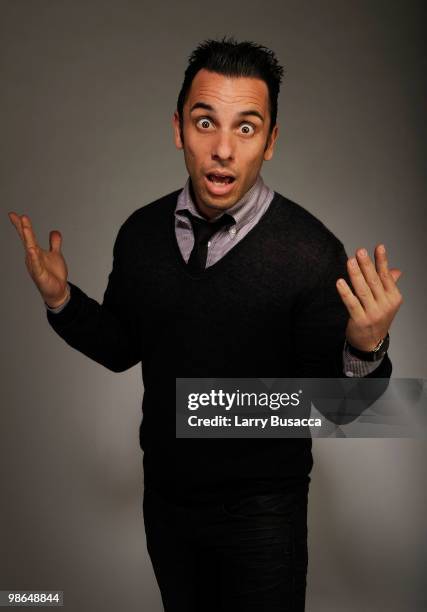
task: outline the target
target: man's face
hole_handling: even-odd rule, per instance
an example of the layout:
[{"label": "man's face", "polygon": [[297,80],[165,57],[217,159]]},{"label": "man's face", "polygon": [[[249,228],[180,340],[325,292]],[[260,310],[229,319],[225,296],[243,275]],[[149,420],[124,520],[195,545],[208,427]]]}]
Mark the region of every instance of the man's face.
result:
[{"label": "man's face", "polygon": [[[194,77],[183,111],[183,141],[180,136],[179,114],[175,111],[173,119],[175,143],[178,149],[183,149],[185,162],[191,181],[198,208],[205,217],[211,218],[232,207],[254,184],[260,171],[263,161],[271,159],[278,131],[277,124],[269,138],[268,134],[270,121],[268,88],[265,82],[259,78],[229,77],[202,69]],[[216,173],[233,177],[232,183],[229,179],[212,176]]]}]

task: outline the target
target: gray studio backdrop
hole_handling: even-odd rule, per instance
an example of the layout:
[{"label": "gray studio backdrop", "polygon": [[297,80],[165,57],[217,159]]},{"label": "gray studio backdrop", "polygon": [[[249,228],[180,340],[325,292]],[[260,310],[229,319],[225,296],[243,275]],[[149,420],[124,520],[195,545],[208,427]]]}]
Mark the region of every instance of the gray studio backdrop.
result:
[{"label": "gray studio backdrop", "polygon": [[[174,149],[171,120],[188,55],[201,39],[229,34],[274,48],[287,73],[280,97],[278,146],[273,160],[264,166],[263,179],[273,188],[309,209],[339,236],[350,253],[363,244],[371,250],[381,240],[388,246],[391,264],[404,270],[400,285],[406,299],[392,327],[390,353],[396,377],[427,377],[424,315],[427,309],[424,206],[426,187],[423,177],[425,55],[422,44],[421,2],[281,2],[149,3],[124,1],[2,0],[0,4],[1,84],[1,191],[2,333],[0,589],[63,589],[68,612],[162,610],[160,597],[146,549],[142,515],[142,455],[137,442],[142,390],[139,367],[115,375],[68,347],[48,325],[41,299],[26,272],[22,247],[6,214],[10,209],[30,215],[42,246],[47,247],[49,229],[61,229],[70,280],[101,301],[112,262],[112,247],[119,226],[133,210],[185,184],[186,174],[182,153]],[[309,519],[310,566],[306,608],[310,612],[403,612],[425,610],[426,600],[421,586],[426,559],[425,486],[426,441],[406,439],[332,440],[315,440]]]}]

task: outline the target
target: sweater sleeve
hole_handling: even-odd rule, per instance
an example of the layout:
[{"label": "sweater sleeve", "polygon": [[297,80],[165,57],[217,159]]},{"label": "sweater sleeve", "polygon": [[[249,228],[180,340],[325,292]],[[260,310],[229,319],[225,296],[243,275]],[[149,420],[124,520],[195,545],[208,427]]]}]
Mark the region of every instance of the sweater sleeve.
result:
[{"label": "sweater sleeve", "polygon": [[123,256],[124,234],[124,223],[118,233],[113,250],[113,266],[108,278],[108,282],[103,299],[102,304],[91,298],[76,285],[69,281],[70,295],[68,302],[60,311],[55,313],[46,308],[46,313],[49,324],[65,342],[91,359],[112,371],[117,372],[125,371],[136,364],[141,360],[139,339],[134,314],[134,310],[130,308],[130,284],[127,280],[126,269],[126,263]]},{"label": "sweater sleeve", "polygon": [[[347,255],[342,244],[338,241],[329,256],[325,253],[324,257],[317,257],[325,263],[318,272],[316,281],[307,287],[297,306],[294,325],[295,337],[294,342],[298,377],[315,379],[320,378],[334,379],[313,387],[314,405],[331,422],[342,425],[354,421],[363,411],[374,403],[387,389],[392,370],[392,365],[387,352],[377,367],[359,378],[355,388],[349,389],[342,386],[338,379],[347,378],[344,368],[343,351],[345,332],[349,315],[336,288],[336,280],[341,277],[352,287],[347,270]],[[350,391],[349,399],[358,398],[357,409],[353,401],[346,401]],[[341,398],[338,409],[331,398]],[[368,379],[375,379],[368,383],[364,383]]]}]

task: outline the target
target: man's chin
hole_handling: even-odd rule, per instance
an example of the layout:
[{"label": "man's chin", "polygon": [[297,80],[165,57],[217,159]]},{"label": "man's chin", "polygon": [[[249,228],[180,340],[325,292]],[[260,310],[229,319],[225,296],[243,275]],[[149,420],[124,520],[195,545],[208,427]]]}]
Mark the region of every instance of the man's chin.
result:
[{"label": "man's chin", "polygon": [[208,191],[204,185],[195,192],[192,182],[190,185],[190,192],[193,200],[200,212],[206,216],[214,216],[232,207],[238,201],[241,196],[239,191],[235,193],[222,195],[212,194]]},{"label": "man's chin", "polygon": [[223,195],[211,194],[208,190],[203,190],[203,192],[200,196],[200,199],[206,207],[212,208],[216,208],[221,210],[232,207],[241,197],[239,192],[228,194]]}]

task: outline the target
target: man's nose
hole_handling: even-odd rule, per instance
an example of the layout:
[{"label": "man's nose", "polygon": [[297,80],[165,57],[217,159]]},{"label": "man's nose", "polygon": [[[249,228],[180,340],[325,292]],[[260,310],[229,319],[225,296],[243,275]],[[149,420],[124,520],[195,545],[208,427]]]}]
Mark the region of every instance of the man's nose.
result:
[{"label": "man's nose", "polygon": [[234,158],[234,149],[233,138],[232,134],[223,131],[219,131],[217,135],[212,148],[212,158],[219,160],[228,160]]}]

